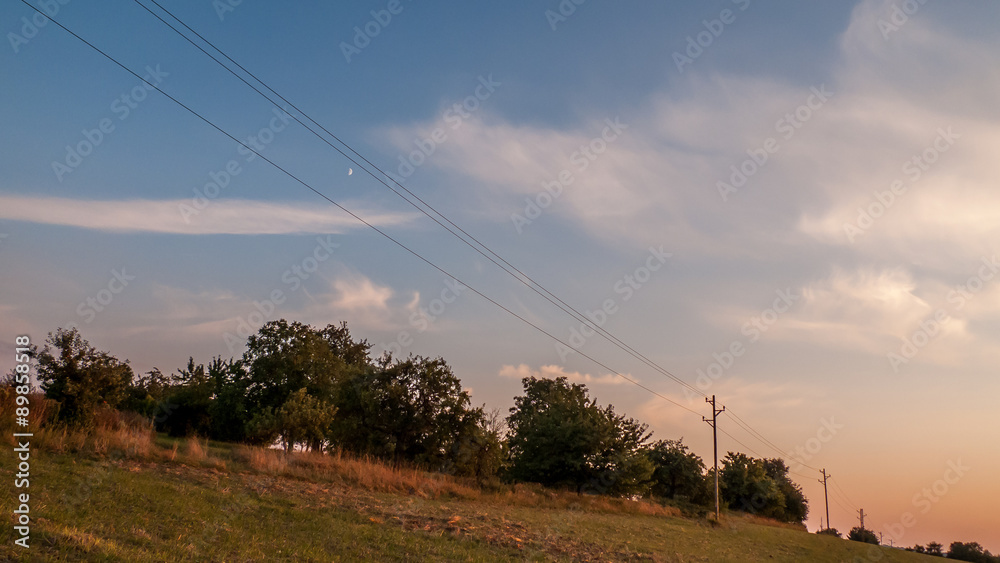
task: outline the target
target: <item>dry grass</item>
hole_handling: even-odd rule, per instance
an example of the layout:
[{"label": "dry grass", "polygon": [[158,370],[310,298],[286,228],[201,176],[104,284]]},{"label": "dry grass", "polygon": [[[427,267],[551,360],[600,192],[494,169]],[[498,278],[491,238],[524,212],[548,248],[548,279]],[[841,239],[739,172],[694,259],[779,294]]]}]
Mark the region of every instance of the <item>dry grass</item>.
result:
[{"label": "dry grass", "polygon": [[373,491],[412,494],[428,498],[435,498],[445,496],[468,499],[479,497],[481,493],[477,487],[446,475],[426,472],[418,469],[394,466],[372,459],[355,457],[341,452],[326,454],[315,452],[296,452],[289,454],[270,448],[240,446],[234,452],[234,458],[254,471],[277,476],[282,476],[314,481],[338,483]]},{"label": "dry grass", "polygon": [[[110,409],[96,413],[94,426],[86,429],[76,429],[52,423],[51,419],[57,410],[55,403],[39,394],[30,395],[30,409],[28,431],[33,433],[32,446],[58,453],[81,453],[102,456],[115,454],[130,458],[147,459],[157,451],[153,442],[155,434],[150,424],[139,416],[123,415]],[[25,427],[14,430],[14,391],[8,387],[0,389],[0,426],[9,426],[4,433],[6,442],[13,443],[12,431],[24,431]]]},{"label": "dry grass", "polygon": [[635,500],[597,495],[583,494],[567,491],[556,491],[532,484],[517,484],[506,490],[492,494],[500,503],[524,507],[575,510],[592,512],[657,516],[681,516],[682,512],[677,508],[643,500]]},{"label": "dry grass", "polygon": [[[633,500],[547,489],[538,485],[522,484],[484,488],[472,480],[387,463],[380,460],[343,453],[294,452],[290,454],[275,449],[238,445],[231,451],[231,461],[256,473],[319,482],[334,483],[376,492],[394,493],[429,498],[475,499],[514,506],[656,516],[682,516],[681,509],[642,500]],[[49,424],[56,411],[54,403],[37,394],[31,396],[30,428],[35,428],[33,446],[59,453],[80,453],[104,456],[115,454],[133,459],[176,462],[226,471],[226,461],[213,455],[208,440],[195,437],[185,440],[183,446],[176,440],[169,449],[155,445],[155,433],[147,419],[107,409],[96,414],[94,428],[83,430]],[[4,432],[8,443],[12,441],[14,397],[13,389],[0,387],[0,432]],[[748,522],[783,528],[802,529],[802,527],[753,516],[744,516]]]},{"label": "dry grass", "polygon": [[802,524],[784,522],[761,516],[745,513],[739,513],[742,519],[747,522],[754,524],[778,528],[790,529],[800,531],[807,531],[806,525]]}]

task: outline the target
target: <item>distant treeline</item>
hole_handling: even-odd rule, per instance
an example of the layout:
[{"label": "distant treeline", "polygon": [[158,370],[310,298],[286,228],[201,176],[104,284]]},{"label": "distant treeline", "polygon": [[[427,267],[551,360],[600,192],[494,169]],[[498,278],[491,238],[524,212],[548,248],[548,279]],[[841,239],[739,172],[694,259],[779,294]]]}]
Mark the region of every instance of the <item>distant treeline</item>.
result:
[{"label": "distant treeline", "polygon": [[[413,356],[395,359],[388,353],[373,359],[369,342],[353,338],[345,323],[321,328],[282,320],[269,322],[247,339],[247,350],[240,359],[215,358],[205,366],[190,359],[185,367],[167,375],[156,369],[136,377],[128,363],[90,345],[74,327],[50,333],[43,348],[33,350],[39,383],[46,396],[58,404],[57,423],[88,428],[102,409],[139,413],[159,430],[174,436],[195,435],[223,441],[262,445],[279,444],[286,450],[343,451],[489,482],[530,482],[584,493],[661,499],[691,512],[704,512],[713,501],[711,470],[679,440],[653,440],[647,425],[596,403],[585,386],[558,379],[523,378],[523,391],[506,417],[471,404],[471,398],[445,360]],[[759,459],[731,451],[722,461],[719,477],[722,503],[729,508],[789,522],[803,523],[809,505],[800,487],[789,479],[787,465],[780,459]]]}]

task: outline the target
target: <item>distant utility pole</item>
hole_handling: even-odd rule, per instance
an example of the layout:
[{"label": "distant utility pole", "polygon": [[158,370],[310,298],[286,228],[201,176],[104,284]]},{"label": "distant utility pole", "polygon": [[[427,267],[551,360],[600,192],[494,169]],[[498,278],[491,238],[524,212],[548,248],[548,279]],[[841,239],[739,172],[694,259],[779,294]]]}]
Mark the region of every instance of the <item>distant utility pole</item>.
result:
[{"label": "distant utility pole", "polygon": [[863,508],[859,509],[860,521],[860,526],[863,531],[864,529],[864,512]]},{"label": "distant utility pole", "polygon": [[706,402],[712,404],[712,418],[710,419],[703,417],[703,420],[711,425],[713,429],[714,457],[715,505],[716,522],[720,521],[719,486],[718,453],[717,434],[717,415],[726,410],[724,406],[720,409],[716,409],[716,398],[714,394],[711,399],[705,398]]},{"label": "distant utility pole", "polygon": [[[829,529],[830,525],[829,508],[827,490],[827,479],[832,476],[827,474],[825,468],[822,470],[823,478],[820,482],[824,485],[824,496],[826,511],[826,515],[827,529]],[[822,530],[822,523],[821,528]]]}]

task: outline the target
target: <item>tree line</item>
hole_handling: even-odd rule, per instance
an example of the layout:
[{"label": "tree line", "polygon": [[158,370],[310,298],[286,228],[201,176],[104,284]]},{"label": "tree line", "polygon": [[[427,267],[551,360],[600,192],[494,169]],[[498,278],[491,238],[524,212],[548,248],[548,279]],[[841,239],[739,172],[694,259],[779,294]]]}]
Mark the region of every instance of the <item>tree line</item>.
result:
[{"label": "tree line", "polygon": [[[206,366],[191,359],[173,375],[156,369],[137,376],[127,362],[95,348],[74,328],[50,332],[43,348],[32,351],[42,392],[57,404],[56,423],[88,428],[103,408],[136,413],[150,421],[157,431],[176,436],[195,435],[221,441],[280,446],[288,453],[300,448],[317,452],[342,451],[488,482],[533,483],[590,494],[659,499],[693,512],[703,512],[714,502],[712,470],[680,440],[654,440],[648,426],[592,399],[586,386],[560,379],[523,378],[523,389],[507,416],[475,405],[446,360],[412,355],[397,359],[388,353],[373,358],[369,342],[353,337],[345,323],[318,328],[284,319],[268,322],[249,338],[241,358],[213,358]],[[761,459],[730,451],[719,468],[720,500],[728,508],[801,524],[808,514],[808,502],[782,459]]]}]

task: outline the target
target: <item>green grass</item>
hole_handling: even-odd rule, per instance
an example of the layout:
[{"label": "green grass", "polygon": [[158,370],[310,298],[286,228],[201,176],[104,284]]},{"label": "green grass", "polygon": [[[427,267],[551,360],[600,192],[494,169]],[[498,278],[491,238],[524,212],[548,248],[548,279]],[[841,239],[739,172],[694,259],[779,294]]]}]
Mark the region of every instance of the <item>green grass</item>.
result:
[{"label": "green grass", "polygon": [[[34,451],[31,460],[31,549],[14,546],[12,525],[0,528],[0,560],[27,561],[530,561],[894,561],[903,562],[940,561],[925,556],[884,548],[874,548],[881,559],[869,559],[869,546],[781,527],[762,525],[734,515],[714,527],[706,520],[568,508],[535,507],[504,501],[503,496],[485,494],[475,499],[451,497],[427,498],[418,491],[408,494],[379,493],[342,484],[264,475],[230,466],[228,470],[170,462],[102,459]],[[13,478],[5,478],[0,490],[0,508],[10,519],[14,496]],[[16,460],[6,445],[0,456],[7,477]],[[223,454],[228,446],[210,444],[211,455]],[[161,438],[160,446],[173,447]]]}]

